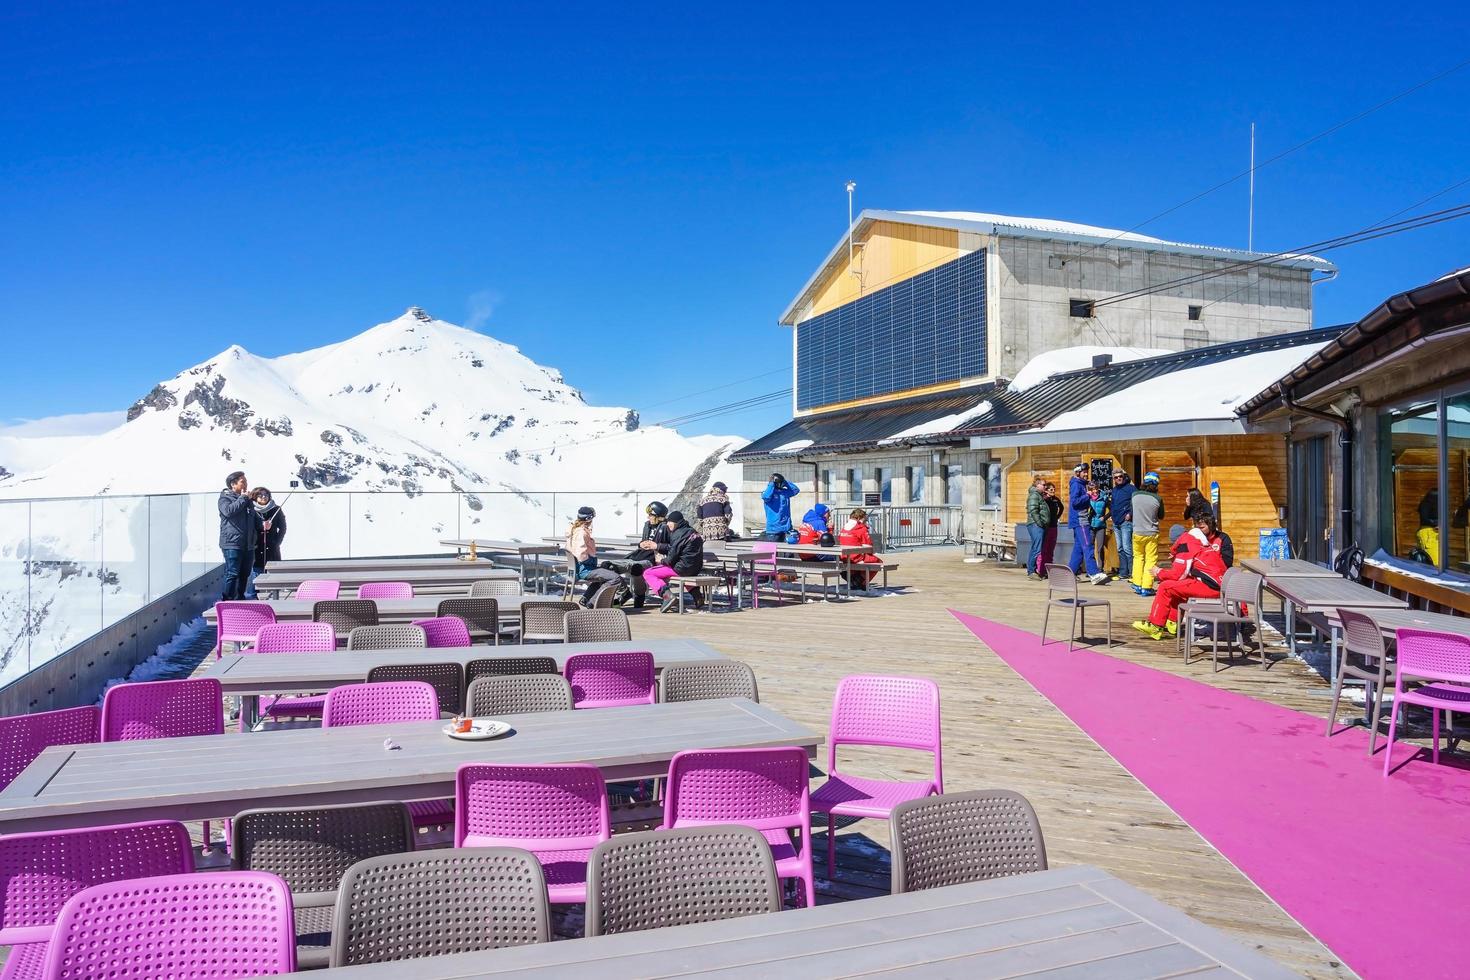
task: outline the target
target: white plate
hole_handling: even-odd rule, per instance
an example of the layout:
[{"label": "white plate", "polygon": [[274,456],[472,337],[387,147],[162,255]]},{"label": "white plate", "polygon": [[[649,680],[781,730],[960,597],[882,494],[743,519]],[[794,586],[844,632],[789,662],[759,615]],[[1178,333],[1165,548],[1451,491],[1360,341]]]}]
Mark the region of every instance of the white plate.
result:
[{"label": "white plate", "polygon": [[465,732],[454,732],[452,724],[445,725],[443,731],[449,737],[461,740],[484,740],[500,737],[511,731],[511,726],[504,722],[491,719],[473,719],[471,731]]}]

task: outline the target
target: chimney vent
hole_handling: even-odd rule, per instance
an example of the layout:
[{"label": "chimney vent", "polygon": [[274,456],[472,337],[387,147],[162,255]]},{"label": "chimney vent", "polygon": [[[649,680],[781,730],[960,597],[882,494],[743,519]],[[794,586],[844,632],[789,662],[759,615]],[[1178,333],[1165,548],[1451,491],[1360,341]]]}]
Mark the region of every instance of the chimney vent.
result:
[{"label": "chimney vent", "polygon": [[1113,354],[1098,354],[1092,356],[1092,368],[1096,370],[1110,365],[1113,359]]}]

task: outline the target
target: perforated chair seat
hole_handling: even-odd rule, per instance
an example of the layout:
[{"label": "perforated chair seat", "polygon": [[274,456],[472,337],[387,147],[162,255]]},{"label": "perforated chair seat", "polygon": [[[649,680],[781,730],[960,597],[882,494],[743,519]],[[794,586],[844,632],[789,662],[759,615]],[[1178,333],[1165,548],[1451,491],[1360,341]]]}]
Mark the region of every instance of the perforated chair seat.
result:
[{"label": "perforated chair seat", "polygon": [[40,980],[43,976],[42,969],[49,944],[45,942],[19,944],[11,947],[7,955],[3,971],[0,975],[0,980]]},{"label": "perforated chair seat", "polygon": [[593,848],[574,848],[570,849],[537,849],[532,851],[540,863],[545,877],[549,902],[553,904],[578,904],[586,901],[587,874],[587,864]]},{"label": "perforated chair seat", "polygon": [[1033,808],[1023,796],[1010,790],[980,790],[905,802],[894,809],[892,817],[892,892],[899,893],[1048,870],[1043,834]]},{"label": "perforated chair seat", "polygon": [[560,675],[540,673],[481,677],[471,684],[465,702],[465,713],[475,717],[504,714],[573,709],[572,687]]},{"label": "perforated chair seat", "polygon": [[811,801],[813,811],[843,816],[884,819],[890,815],[894,807],[909,800],[922,798],[938,792],[933,780],[891,781],[867,778],[844,773],[835,775],[812,794]]},{"label": "perforated chair seat", "polygon": [[409,810],[416,826],[447,824],[453,823],[454,814],[453,801],[448,799],[437,800],[413,801],[408,803]]},{"label": "perforated chair seat", "polygon": [[270,719],[285,718],[320,718],[325,705],[325,694],[300,697],[284,697],[276,699],[264,709],[263,714]]},{"label": "perforated chair seat", "polygon": [[332,905],[304,908],[298,907],[294,910],[297,945],[296,953],[298,969],[318,969],[327,967],[330,963],[331,931],[335,909]]}]

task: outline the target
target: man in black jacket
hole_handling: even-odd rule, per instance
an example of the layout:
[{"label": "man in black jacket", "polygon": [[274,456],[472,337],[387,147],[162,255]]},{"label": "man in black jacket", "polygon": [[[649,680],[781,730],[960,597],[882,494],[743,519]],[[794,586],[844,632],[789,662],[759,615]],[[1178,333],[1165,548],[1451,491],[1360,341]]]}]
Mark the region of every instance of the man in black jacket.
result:
[{"label": "man in black jacket", "polygon": [[248,482],[243,471],[235,471],[227,476],[225,488],[220,493],[218,504],[220,523],[219,545],[224,559],[223,601],[239,600],[245,596],[253,566],[253,555],[260,529],[253,500],[248,495]]},{"label": "man in black jacket", "polygon": [[[675,511],[669,514],[667,523],[670,533],[668,543],[657,546],[661,557],[661,563],[645,571],[644,577],[650,587],[658,587],[658,596],[662,599],[661,612],[667,612],[676,607],[678,599],[677,590],[668,587],[667,580],[675,576],[692,576],[700,574],[703,568],[704,538],[688,524],[681,512]],[[701,598],[696,589],[693,594],[697,605]]]},{"label": "man in black jacket", "polygon": [[[647,585],[642,573],[656,561],[659,553],[669,540],[670,532],[666,522],[669,512],[663,502],[653,501],[646,508],[646,518],[639,546],[631,551],[625,558],[628,562],[627,571],[634,601],[634,608],[642,608],[646,600]],[[622,590],[614,603],[621,605],[620,598],[626,599]]]}]

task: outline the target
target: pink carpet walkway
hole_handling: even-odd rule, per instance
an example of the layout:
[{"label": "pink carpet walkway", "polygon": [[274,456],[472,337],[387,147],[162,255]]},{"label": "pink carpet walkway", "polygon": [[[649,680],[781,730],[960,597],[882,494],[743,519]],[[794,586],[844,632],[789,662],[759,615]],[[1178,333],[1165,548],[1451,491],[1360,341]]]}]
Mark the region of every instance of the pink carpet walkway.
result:
[{"label": "pink carpet walkway", "polygon": [[1367,758],[1367,732],[1358,728],[1324,739],[1325,720],[1085,649],[1068,652],[1064,642],[1042,645],[1038,636],[951,609],[951,613],[1344,962],[1363,977],[1464,977],[1470,970],[1466,918],[1470,911],[1470,769],[1429,763],[1427,753],[1405,764],[1411,748],[1402,744],[1395,752],[1397,770],[1385,781],[1381,754]]}]

